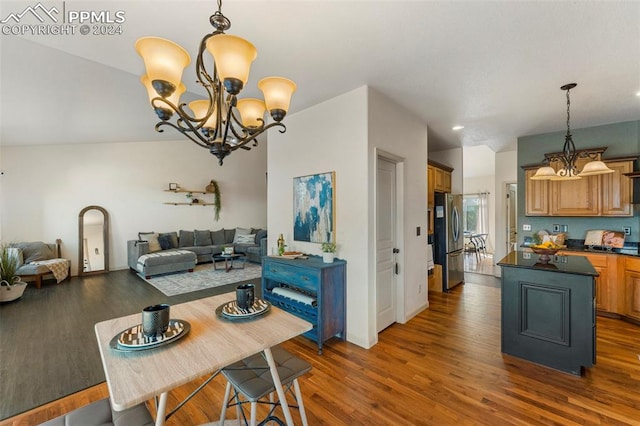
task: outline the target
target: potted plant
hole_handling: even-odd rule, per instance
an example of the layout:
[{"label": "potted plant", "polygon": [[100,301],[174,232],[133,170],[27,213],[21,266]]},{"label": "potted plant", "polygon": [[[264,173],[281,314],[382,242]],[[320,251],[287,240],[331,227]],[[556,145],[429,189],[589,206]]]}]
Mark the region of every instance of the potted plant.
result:
[{"label": "potted plant", "polygon": [[323,242],[322,244],[323,260],[324,263],[332,263],[334,260],[335,254],[337,247],[335,243],[331,242]]},{"label": "potted plant", "polygon": [[15,274],[18,268],[18,259],[7,244],[2,244],[0,247],[0,302],[6,302],[15,300],[21,297],[27,285],[27,283],[21,281],[21,277]]},{"label": "potted plant", "polygon": [[214,194],[214,198],[213,202],[214,208],[215,220],[218,221],[221,208],[221,194],[220,189],[218,184],[216,180],[211,180],[209,185],[206,185],[205,192]]}]

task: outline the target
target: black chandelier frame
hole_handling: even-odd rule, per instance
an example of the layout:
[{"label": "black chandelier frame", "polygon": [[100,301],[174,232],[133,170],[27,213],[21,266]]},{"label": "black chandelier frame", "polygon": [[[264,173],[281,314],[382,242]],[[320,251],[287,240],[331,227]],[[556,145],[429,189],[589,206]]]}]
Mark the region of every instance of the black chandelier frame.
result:
[{"label": "black chandelier frame", "polygon": [[[209,102],[209,109],[204,117],[198,118],[185,111],[186,103],[174,104],[167,99],[176,90],[176,86],[168,81],[160,80],[153,80],[151,84],[159,95],[151,100],[151,104],[160,120],[155,126],[156,131],[164,132],[163,126],[170,126],[201,147],[209,149],[210,153],[217,157],[222,167],[224,158],[239,148],[247,150],[252,148],[246,145],[253,141],[252,147],[258,146],[257,137],[271,128],[280,127],[280,133],[286,133],[286,126],[280,122],[286,114],[285,110],[276,109],[270,110],[270,115],[275,121],[267,125],[262,117],[257,119],[262,123],[258,126],[244,126],[241,120],[234,111],[237,105],[237,96],[243,87],[242,81],[237,79],[226,79],[223,83],[218,77],[215,60],[213,66],[213,78],[208,72],[204,64],[203,55],[206,48],[206,43],[209,38],[225,33],[231,26],[230,20],[221,13],[221,0],[218,0],[218,10],[208,19],[215,29],[212,33],[205,35],[201,41],[196,61],[196,81],[205,88]],[[215,129],[202,127],[215,112],[216,124]],[[169,121],[175,112],[178,117],[175,123]],[[225,90],[227,95],[225,100]]]}]

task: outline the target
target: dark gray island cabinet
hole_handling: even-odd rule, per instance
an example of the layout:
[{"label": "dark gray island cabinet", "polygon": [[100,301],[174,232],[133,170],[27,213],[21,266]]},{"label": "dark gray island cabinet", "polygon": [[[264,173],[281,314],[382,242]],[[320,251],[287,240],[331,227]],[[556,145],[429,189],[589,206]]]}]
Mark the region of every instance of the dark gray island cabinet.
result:
[{"label": "dark gray island cabinet", "polygon": [[596,334],[595,279],[598,274],[586,257],[578,256],[554,256],[546,263],[541,262],[538,255],[533,253],[513,251],[498,263],[502,271],[502,289],[501,298],[502,320],[502,352],[514,356],[575,375],[582,375],[585,367],[592,367],[596,361]]}]

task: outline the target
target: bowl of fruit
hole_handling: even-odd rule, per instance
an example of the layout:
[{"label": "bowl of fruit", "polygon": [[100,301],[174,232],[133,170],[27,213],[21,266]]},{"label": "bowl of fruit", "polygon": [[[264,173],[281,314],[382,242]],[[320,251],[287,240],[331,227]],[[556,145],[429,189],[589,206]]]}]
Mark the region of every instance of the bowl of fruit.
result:
[{"label": "bowl of fruit", "polygon": [[535,253],[539,255],[539,262],[544,263],[548,262],[551,259],[550,256],[554,255],[560,250],[567,247],[564,245],[560,245],[554,242],[550,241],[546,241],[546,242],[530,246],[531,250]]}]

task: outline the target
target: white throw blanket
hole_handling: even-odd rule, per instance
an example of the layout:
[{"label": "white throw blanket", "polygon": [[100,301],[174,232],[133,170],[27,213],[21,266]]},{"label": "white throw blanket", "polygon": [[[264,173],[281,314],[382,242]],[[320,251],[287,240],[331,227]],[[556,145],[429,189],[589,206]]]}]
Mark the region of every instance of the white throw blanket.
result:
[{"label": "white throw blanket", "polygon": [[42,265],[47,267],[52,273],[56,279],[58,284],[62,281],[67,278],[69,270],[68,263],[68,259],[64,259],[56,258],[58,259],[53,259],[38,261],[34,261],[30,263],[33,265]]}]

